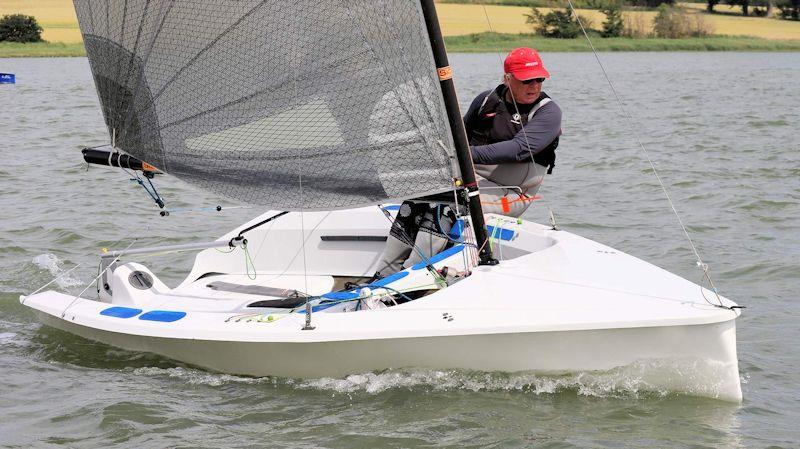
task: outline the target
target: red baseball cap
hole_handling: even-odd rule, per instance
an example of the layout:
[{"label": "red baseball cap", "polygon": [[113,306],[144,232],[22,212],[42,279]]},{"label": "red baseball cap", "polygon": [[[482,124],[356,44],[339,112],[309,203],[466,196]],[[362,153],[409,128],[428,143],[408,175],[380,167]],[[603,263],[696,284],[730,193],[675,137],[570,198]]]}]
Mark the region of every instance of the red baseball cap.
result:
[{"label": "red baseball cap", "polygon": [[521,47],[513,50],[508,54],[504,62],[504,67],[505,73],[510,73],[519,80],[523,81],[536,78],[550,78],[550,73],[546,70],[538,53],[535,49],[525,47]]}]

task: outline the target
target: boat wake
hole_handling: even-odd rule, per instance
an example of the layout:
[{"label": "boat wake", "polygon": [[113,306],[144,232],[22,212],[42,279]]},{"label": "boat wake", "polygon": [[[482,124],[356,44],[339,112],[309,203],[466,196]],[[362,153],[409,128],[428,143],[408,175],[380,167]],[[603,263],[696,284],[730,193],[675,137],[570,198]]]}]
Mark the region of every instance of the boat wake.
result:
[{"label": "boat wake", "polygon": [[724,364],[697,360],[668,360],[660,359],[642,361],[605,371],[579,372],[559,375],[528,373],[505,374],[501,373],[485,373],[455,370],[391,370],[379,373],[370,373],[351,375],[343,379],[326,378],[300,381],[296,384],[300,388],[327,390],[344,393],[363,391],[369,393],[379,393],[387,390],[401,388],[437,391],[459,390],[480,391],[518,391],[537,395],[544,394],[553,394],[572,391],[581,396],[613,398],[665,397],[672,394],[708,397],[726,400],[731,399],[729,389],[732,384],[738,385],[738,379],[729,379],[730,367]]},{"label": "boat wake", "polygon": [[315,390],[346,394],[360,393],[377,394],[387,391],[402,389],[419,392],[437,392],[458,390],[475,391],[504,391],[538,395],[556,394],[573,391],[578,396],[631,399],[665,397],[675,394],[706,397],[729,400],[729,385],[738,379],[728,379],[730,367],[708,361],[688,360],[660,360],[643,361],[606,371],[581,372],[561,375],[526,373],[491,373],[457,370],[401,369],[372,373],[355,374],[342,378],[294,379],[267,377],[257,378],[211,373],[196,369],[180,367],[166,368],[145,367],[134,369],[135,374],[158,377],[163,376],[180,379],[189,384],[216,386],[236,383],[243,384],[268,384],[306,390]]},{"label": "boat wake", "polygon": [[272,384],[279,383],[278,379],[269,377],[258,377],[260,378],[213,373],[197,369],[180,367],[163,368],[153,367],[141,367],[133,369],[133,373],[140,376],[159,377],[165,376],[170,378],[182,380],[187,384],[192,385],[222,386],[232,384]]},{"label": "boat wake", "polygon": [[[35,256],[32,260],[33,263],[40,268],[49,271],[52,276],[56,277],[63,274],[66,270],[62,267],[63,263],[57,256],[51,253],[45,253]],[[66,289],[66,288],[79,286],[83,284],[81,280],[71,274],[67,274],[57,279],[56,284],[60,287]]]}]

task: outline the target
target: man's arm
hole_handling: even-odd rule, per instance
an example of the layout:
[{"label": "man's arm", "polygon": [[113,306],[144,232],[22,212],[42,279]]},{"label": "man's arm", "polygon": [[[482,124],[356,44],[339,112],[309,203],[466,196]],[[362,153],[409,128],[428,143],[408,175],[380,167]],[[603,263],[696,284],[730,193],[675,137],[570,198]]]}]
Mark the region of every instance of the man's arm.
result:
[{"label": "man's arm", "polygon": [[562,112],[555,102],[550,102],[537,111],[532,119],[510,140],[487,145],[475,146],[470,147],[474,163],[489,165],[518,162],[526,162],[531,160],[531,154],[536,154],[548,146],[554,139],[560,135]]}]

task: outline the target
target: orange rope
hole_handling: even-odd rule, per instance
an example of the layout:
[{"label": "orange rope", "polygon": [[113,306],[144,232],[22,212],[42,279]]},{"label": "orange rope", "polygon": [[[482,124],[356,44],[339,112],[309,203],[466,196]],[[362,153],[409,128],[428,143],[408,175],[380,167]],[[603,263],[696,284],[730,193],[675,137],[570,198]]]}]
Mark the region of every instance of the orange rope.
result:
[{"label": "orange rope", "polygon": [[498,205],[502,207],[503,212],[508,213],[510,210],[510,205],[519,202],[530,202],[541,199],[541,196],[528,197],[521,195],[516,199],[509,201],[507,197],[502,197],[501,201],[497,202],[487,201],[481,201],[481,205]]}]

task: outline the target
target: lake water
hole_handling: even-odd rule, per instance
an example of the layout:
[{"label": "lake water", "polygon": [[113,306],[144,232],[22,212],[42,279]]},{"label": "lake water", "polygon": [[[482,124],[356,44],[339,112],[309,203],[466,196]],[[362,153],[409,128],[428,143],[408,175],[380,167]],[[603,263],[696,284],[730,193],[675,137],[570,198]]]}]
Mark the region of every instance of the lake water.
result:
[{"label": "lake water", "polygon": [[[800,447],[800,362],[797,294],[800,276],[800,84],[800,53],[620,53],[600,55],[634,121],[634,127],[649,150],[722,293],[747,307],[737,325],[744,402],[740,405],[662,391],[649,386],[636,367],[609,372],[550,377],[414,370],[367,373],[342,379],[297,380],[237,377],[210,373],[147,354],[125,352],[40,326],[32,313],[18,303],[18,296],[32,291],[77,263],[85,264],[59,281],[59,288],[77,293],[94,277],[100,247],[123,247],[138,236],[140,245],[173,244],[212,239],[260,212],[254,209],[231,209],[220,212],[188,211],[161,218],[145,193],[118,171],[83,165],[79,148],[108,142],[86,59],[0,59],[0,72],[17,73],[17,84],[0,88],[0,447],[103,447],[113,445],[137,447],[510,447],[686,447]],[[556,169],[540,192],[545,199],[527,213],[530,219],[547,222],[545,204],[552,208],[563,228],[626,251],[697,282],[700,277],[692,254],[592,54],[545,54],[545,62],[553,75],[544,88],[564,109],[564,132]],[[498,54],[451,56],[463,108],[477,93],[498,83],[501,64]],[[163,176],[157,184],[171,208],[195,209],[232,203]],[[193,262],[189,255],[150,258],[145,262],[168,283],[177,284]]]}]

